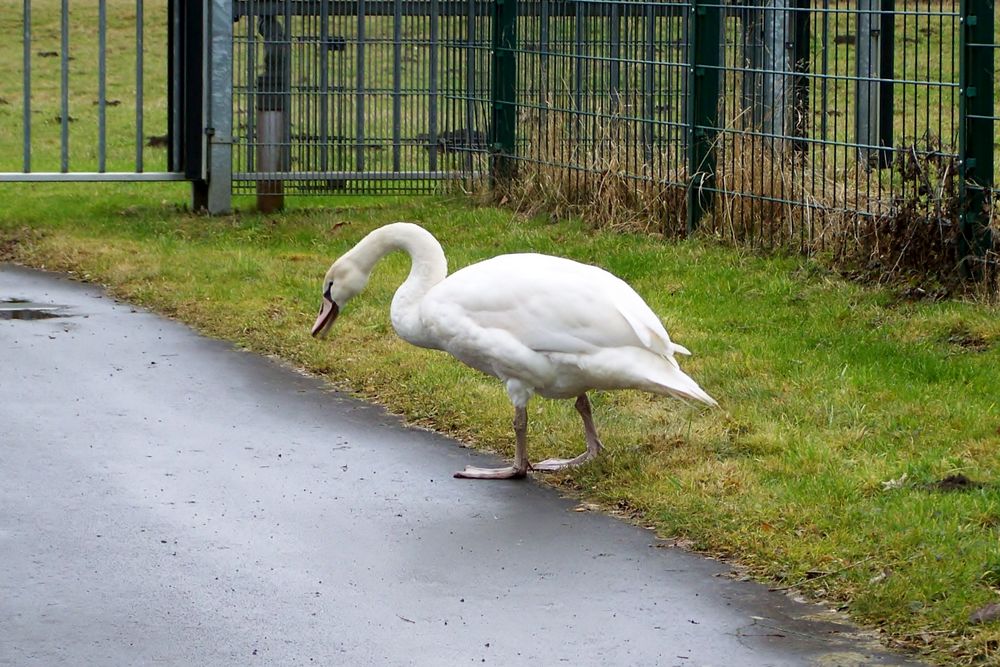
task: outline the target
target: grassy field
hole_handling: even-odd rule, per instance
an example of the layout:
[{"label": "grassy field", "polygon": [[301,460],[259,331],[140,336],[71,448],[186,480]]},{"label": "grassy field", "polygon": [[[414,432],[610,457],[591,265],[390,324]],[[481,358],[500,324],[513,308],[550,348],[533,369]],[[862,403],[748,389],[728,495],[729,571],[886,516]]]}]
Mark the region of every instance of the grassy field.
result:
[{"label": "grassy field", "polygon": [[[408,268],[403,256],[390,257],[378,268],[367,291],[341,316],[332,343],[309,338],[322,275],[330,262],[372,227],[399,219],[422,222],[443,240],[453,269],[501,252],[528,250],[556,253],[599,264],[629,280],[663,318],[673,337],[696,353],[684,366],[721,403],[719,410],[704,410],[634,392],[598,393],[593,403],[609,456],[580,470],[547,479],[695,549],[723,556],[780,587],[790,586],[847,611],[860,622],[884,629],[888,640],[924,651],[942,664],[997,659],[1000,626],[970,624],[969,613],[1000,598],[1000,398],[1000,310],[984,303],[911,301],[889,290],[871,289],[842,281],[811,261],[789,257],[760,258],[702,240],[667,244],[653,237],[591,232],[577,223],[521,220],[504,211],[436,198],[329,201],[311,208],[307,202],[278,219],[247,212],[216,220],[188,213],[177,205],[187,194],[181,186],[118,186],[0,186],[0,243],[4,258],[63,271],[110,286],[114,293],[257,352],[276,355],[423,424],[455,435],[475,446],[511,455],[510,408],[501,386],[441,354],[409,347],[394,336],[388,321],[388,301]],[[570,403],[538,400],[530,408],[531,457],[575,454],[583,445],[578,421]]]}]

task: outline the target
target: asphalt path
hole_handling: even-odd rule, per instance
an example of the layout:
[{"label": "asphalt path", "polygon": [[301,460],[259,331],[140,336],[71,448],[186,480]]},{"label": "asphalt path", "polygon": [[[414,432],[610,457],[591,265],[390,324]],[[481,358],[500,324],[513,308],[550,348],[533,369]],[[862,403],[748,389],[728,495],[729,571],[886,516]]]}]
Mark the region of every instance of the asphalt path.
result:
[{"label": "asphalt path", "polygon": [[498,464],[440,435],[406,426],[380,409],[336,392],[315,379],[106,296],[100,289],[50,274],[0,264],[0,665],[657,665],[702,666],[812,665],[837,666],[918,664],[883,649],[836,614],[728,576],[729,566],[676,548],[658,548],[653,533],[598,513],[574,511],[578,503],[532,481],[472,481],[451,478],[465,464]]}]

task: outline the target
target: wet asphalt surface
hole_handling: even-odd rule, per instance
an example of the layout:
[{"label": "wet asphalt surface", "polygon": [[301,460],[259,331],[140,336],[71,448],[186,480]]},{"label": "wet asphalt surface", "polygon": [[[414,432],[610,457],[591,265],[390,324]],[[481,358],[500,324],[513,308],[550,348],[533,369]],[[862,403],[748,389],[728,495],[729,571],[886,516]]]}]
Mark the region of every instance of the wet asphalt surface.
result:
[{"label": "wet asphalt surface", "polygon": [[196,334],[182,325],[114,301],[96,288],[47,274],[0,264],[0,298],[60,306],[43,319],[9,319],[38,312],[35,305],[0,303],[0,665],[562,665],[917,665],[885,650],[834,614],[727,576],[729,566],[676,549],[654,547],[654,534],[598,513],[573,511],[577,503],[533,482],[456,480],[450,475],[467,464],[498,465],[440,435],[402,426],[398,419],[271,361]]}]

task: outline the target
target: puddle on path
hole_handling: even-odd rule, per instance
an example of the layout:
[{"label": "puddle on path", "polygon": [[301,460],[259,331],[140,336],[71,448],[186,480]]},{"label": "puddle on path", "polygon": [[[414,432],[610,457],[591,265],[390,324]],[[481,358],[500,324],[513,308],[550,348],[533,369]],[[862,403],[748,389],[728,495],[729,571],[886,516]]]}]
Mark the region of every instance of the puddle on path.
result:
[{"label": "puddle on path", "polygon": [[67,313],[61,312],[66,306],[55,304],[34,302],[19,298],[0,299],[0,319],[36,320],[63,317],[67,317]]}]

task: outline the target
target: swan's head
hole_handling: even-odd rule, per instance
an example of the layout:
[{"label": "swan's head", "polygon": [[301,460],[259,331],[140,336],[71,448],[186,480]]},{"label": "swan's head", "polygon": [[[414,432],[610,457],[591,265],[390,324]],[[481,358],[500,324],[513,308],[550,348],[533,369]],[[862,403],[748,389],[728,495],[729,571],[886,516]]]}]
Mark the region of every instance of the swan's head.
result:
[{"label": "swan's head", "polygon": [[367,282],[368,277],[349,256],[345,255],[339,259],[331,266],[324,279],[320,312],[312,328],[312,333],[314,337],[324,338],[331,328],[341,309],[352,298],[363,290]]}]

